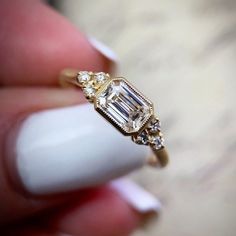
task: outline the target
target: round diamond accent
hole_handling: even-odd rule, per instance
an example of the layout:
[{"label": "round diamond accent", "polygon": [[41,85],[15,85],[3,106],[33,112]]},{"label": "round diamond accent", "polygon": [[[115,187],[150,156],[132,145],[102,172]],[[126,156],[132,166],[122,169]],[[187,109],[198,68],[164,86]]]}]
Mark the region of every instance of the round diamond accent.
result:
[{"label": "round diamond accent", "polygon": [[148,140],[149,142],[148,137],[148,136],[146,132],[144,131],[142,131],[141,134],[140,134],[133,138],[133,139],[135,143],[140,144],[148,145]]},{"label": "round diamond accent", "polygon": [[162,148],[164,144],[164,140],[162,136],[155,136],[150,138],[150,143],[152,144],[153,148],[157,150]]},{"label": "round diamond accent", "polygon": [[77,76],[77,78],[78,82],[82,84],[88,82],[90,80],[90,76],[89,72],[85,71],[81,71]]},{"label": "round diamond accent", "polygon": [[96,91],[95,90],[93,87],[87,86],[89,87],[85,87],[83,90],[84,93],[87,98],[92,98],[95,94]]},{"label": "round diamond accent", "polygon": [[161,129],[161,125],[159,120],[155,118],[152,120],[151,121],[149,125],[149,132],[152,133],[156,133],[160,131]]},{"label": "round diamond accent", "polygon": [[108,76],[106,76],[108,75],[103,72],[98,72],[100,73],[96,73],[95,76],[95,81],[99,84],[101,84],[105,82],[106,81]]}]

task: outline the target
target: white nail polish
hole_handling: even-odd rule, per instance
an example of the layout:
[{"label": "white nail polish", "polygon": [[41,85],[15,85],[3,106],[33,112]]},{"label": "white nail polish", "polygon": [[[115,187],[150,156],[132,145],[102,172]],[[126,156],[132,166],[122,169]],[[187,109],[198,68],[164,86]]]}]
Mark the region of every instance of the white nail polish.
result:
[{"label": "white nail polish", "polygon": [[107,46],[101,42],[96,39],[92,37],[91,38],[90,36],[89,41],[94,48],[110,60],[114,62],[115,64],[119,64],[119,60],[117,55]]},{"label": "white nail polish", "polygon": [[161,204],[159,200],[154,196],[138,185],[130,180],[122,178],[118,179],[111,182],[111,187],[123,197],[123,199],[127,201],[134,209],[141,213],[144,213],[152,211],[158,213],[161,209]]},{"label": "white nail polish", "polygon": [[142,166],[145,162],[149,150],[147,147],[133,143],[128,136],[126,137],[121,134],[98,114],[94,110],[91,104],[85,104],[66,108],[54,109],[35,113],[31,115],[23,122],[18,135],[16,145],[16,166],[20,177],[23,184],[28,191],[35,194],[48,194],[68,191],[82,188],[95,186],[122,175],[135,169]]}]

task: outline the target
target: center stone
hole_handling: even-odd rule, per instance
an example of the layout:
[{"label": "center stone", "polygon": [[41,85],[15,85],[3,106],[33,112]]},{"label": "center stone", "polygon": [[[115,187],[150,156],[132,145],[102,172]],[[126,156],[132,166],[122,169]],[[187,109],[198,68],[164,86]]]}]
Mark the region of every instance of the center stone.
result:
[{"label": "center stone", "polygon": [[134,133],[140,130],[149,119],[153,112],[152,103],[149,101],[139,92],[131,85],[127,81],[122,78],[115,78],[110,81],[96,96],[95,108],[101,113],[110,119],[113,123],[116,126],[125,133],[128,134]]}]

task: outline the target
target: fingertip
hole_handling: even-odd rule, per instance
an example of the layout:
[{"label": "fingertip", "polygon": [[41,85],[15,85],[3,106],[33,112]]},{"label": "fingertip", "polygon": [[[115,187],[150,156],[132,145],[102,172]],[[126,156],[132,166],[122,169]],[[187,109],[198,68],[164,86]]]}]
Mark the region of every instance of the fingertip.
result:
[{"label": "fingertip", "polygon": [[61,70],[67,67],[74,68],[81,70],[86,70],[110,72],[114,69],[114,64],[108,55],[91,44],[90,40],[64,17],[40,1],[30,1],[20,0],[12,4],[12,1],[5,1],[1,8],[1,13],[4,18],[4,22],[0,22],[0,26],[3,36],[1,40],[1,48],[0,61],[2,68],[0,72],[0,82],[4,85],[54,85],[58,85],[58,76]]},{"label": "fingertip", "polygon": [[72,206],[66,209],[60,213],[56,213],[50,222],[51,227],[55,228],[59,231],[64,232],[68,234],[74,235],[99,236],[111,236],[109,235],[118,236],[124,236],[128,235],[133,231],[140,225],[141,217],[138,213],[133,210],[122,198],[112,190],[108,188],[102,188],[97,191],[93,196],[91,196],[86,200],[82,202],[76,203]]}]

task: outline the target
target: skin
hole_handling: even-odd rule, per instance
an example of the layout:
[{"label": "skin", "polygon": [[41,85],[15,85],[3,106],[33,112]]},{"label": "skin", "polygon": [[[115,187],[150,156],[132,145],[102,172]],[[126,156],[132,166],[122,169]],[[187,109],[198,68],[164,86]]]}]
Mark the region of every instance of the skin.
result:
[{"label": "skin", "polygon": [[40,197],[30,195],[22,190],[13,167],[14,159],[14,141],[17,134],[17,129],[23,118],[31,113],[39,110],[72,105],[86,102],[79,90],[66,90],[58,87],[58,74],[63,68],[70,67],[82,70],[102,71],[110,72],[114,65],[110,60],[102,55],[91,46],[85,36],[75,27],[62,16],[40,1],[32,0],[2,0],[0,11],[1,18],[0,25],[0,63],[1,67],[0,74],[0,194],[1,203],[0,208],[0,235],[29,235],[40,236],[70,234],[68,235],[124,236],[128,235],[142,222],[142,216],[136,212],[119,196],[107,186],[102,186],[96,189],[90,189],[61,195]]}]

